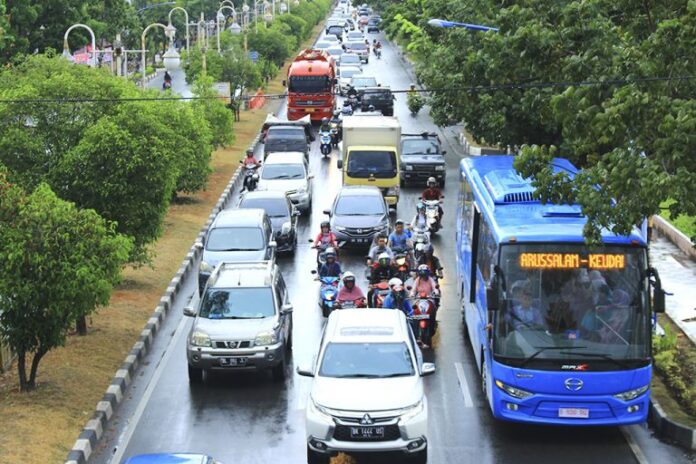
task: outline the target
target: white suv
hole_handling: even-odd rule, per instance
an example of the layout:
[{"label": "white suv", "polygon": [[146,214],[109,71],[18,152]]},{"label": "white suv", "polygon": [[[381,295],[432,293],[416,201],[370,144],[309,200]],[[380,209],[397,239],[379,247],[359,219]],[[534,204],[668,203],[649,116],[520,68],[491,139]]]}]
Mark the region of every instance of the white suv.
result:
[{"label": "white suv", "polygon": [[427,402],[421,377],[435,373],[435,364],[424,362],[407,320],[401,311],[385,309],[347,309],[332,312],[328,320],[317,357],[312,367],[298,367],[298,374],[314,378],[306,413],[307,453],[308,463],[328,463],[330,457],[342,451],[347,453],[402,452],[415,463],[427,463],[427,433],[428,423]]}]

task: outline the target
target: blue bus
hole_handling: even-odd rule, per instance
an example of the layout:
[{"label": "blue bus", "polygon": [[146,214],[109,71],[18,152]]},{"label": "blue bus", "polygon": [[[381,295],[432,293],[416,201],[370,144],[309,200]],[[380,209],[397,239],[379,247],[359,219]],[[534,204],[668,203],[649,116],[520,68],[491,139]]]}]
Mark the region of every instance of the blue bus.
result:
[{"label": "blue bus", "polygon": [[[518,422],[571,425],[614,425],[640,423],[647,419],[652,365],[651,350],[653,312],[664,311],[664,295],[658,275],[648,264],[647,236],[637,226],[629,236],[618,236],[606,230],[602,234],[602,246],[588,247],[582,236],[586,220],[579,206],[544,204],[535,199],[531,180],[523,178],[513,168],[513,156],[483,156],[461,160],[456,234],[458,282],[462,303],[463,320],[481,376],[481,385],[494,416],[499,419]],[[552,166],[556,173],[563,172],[572,178],[578,171],[567,159],[553,159]]]}]

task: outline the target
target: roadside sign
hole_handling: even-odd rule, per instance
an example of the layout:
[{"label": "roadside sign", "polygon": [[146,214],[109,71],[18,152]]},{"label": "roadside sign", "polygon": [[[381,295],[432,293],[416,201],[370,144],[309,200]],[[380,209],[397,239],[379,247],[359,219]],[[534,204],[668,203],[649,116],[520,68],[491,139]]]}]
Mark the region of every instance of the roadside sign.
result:
[{"label": "roadside sign", "polygon": [[213,86],[220,97],[226,104],[231,104],[231,86],[229,82],[217,82],[213,84]]},{"label": "roadside sign", "polygon": [[256,64],[258,60],[259,55],[257,51],[248,51],[249,57],[254,64]]}]

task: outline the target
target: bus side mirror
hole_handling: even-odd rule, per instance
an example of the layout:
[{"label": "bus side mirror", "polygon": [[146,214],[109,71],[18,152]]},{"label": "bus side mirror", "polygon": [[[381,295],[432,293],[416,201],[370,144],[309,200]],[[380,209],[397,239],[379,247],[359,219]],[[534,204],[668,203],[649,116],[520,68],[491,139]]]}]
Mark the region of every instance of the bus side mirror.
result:
[{"label": "bus side mirror", "polygon": [[654,313],[664,313],[666,309],[665,302],[665,298],[666,292],[662,287],[661,280],[658,273],[656,269],[651,267],[648,271],[647,275],[653,278],[650,282],[653,288],[652,299],[652,305]]},{"label": "bus side mirror", "polygon": [[487,307],[488,311],[495,312],[499,310],[499,291],[497,282],[495,278],[491,281],[491,285],[486,287],[486,297]]}]

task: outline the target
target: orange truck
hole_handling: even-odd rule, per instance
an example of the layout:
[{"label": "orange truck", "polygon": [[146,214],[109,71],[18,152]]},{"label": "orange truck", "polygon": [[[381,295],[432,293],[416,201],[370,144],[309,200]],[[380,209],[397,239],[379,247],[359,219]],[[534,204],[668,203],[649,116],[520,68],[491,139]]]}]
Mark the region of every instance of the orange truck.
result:
[{"label": "orange truck", "polygon": [[319,121],[325,117],[331,118],[335,103],[334,85],[336,84],[335,67],[333,58],[324,51],[311,49],[306,49],[299,53],[289,67],[287,80],[282,83],[288,88],[288,103],[287,120],[296,120],[308,115],[314,121]]}]

